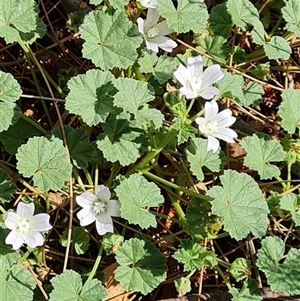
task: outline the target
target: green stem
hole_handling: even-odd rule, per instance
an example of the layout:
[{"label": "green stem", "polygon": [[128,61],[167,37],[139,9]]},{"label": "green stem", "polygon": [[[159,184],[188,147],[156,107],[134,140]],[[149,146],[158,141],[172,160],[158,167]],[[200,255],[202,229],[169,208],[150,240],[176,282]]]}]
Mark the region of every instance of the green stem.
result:
[{"label": "green stem", "polygon": [[135,78],[143,82],[145,82],[145,77],[140,71],[139,67],[135,64],[134,63],[133,68],[135,74]]},{"label": "green stem", "polygon": [[187,118],[187,117],[189,113],[192,108],[195,101],[195,98],[191,100],[189,105],[186,111],[185,117]]},{"label": "green stem", "polygon": [[2,207],[4,206],[0,205],[0,212],[1,210],[2,214],[6,214],[8,212]]},{"label": "green stem", "polygon": [[291,188],[291,168],[292,164],[290,163],[288,163],[287,168],[287,183],[285,188],[283,189],[286,191],[290,190]]},{"label": "green stem", "polygon": [[179,218],[179,220],[184,222],[186,221],[185,216],[185,214],[181,206],[179,201],[175,196],[170,193],[167,192],[169,197],[176,212]]},{"label": "green stem", "polygon": [[223,279],[225,283],[229,290],[232,288],[229,282],[223,272],[220,268],[219,266],[215,266],[215,268]]},{"label": "green stem", "polygon": [[45,198],[46,208],[46,212],[50,211],[50,202],[48,192],[44,192]]},{"label": "green stem", "polygon": [[74,166],[73,167],[73,173],[76,180],[82,190],[85,191],[85,188],[81,178],[79,175],[77,168]]},{"label": "green stem", "polygon": [[203,195],[193,191],[185,188],[173,183],[168,181],[153,174],[146,170],[141,170],[142,173],[147,177],[151,179],[161,183],[176,190],[181,191],[191,196],[201,199],[205,201],[210,201],[213,199],[208,196]]},{"label": "green stem", "polygon": [[226,268],[230,268],[231,266],[231,264],[225,261],[218,258],[216,259],[219,264]]},{"label": "green stem", "polygon": [[96,196],[97,185],[98,187],[99,175],[99,169],[98,164],[96,164],[95,169],[95,173],[94,188],[94,193]]},{"label": "green stem", "polygon": [[113,180],[118,170],[120,165],[119,162],[114,162],[116,163],[113,163],[110,175],[108,180],[107,181],[107,186],[110,187],[111,187],[112,183]]},{"label": "green stem", "polygon": [[27,116],[23,114],[21,114],[20,117],[21,118],[32,125],[42,133],[45,135],[48,135],[48,132],[39,125],[34,119],[30,118]]},{"label": "green stem", "polygon": [[94,184],[91,176],[88,170],[86,169],[88,168],[84,168],[83,170],[85,174],[87,180],[89,184],[89,185],[93,186]]},{"label": "green stem", "polygon": [[269,37],[272,37],[280,25],[282,21],[282,15],[280,15],[277,21],[272,30],[269,34]]},{"label": "green stem", "polygon": [[171,217],[167,215],[163,214],[150,210],[149,211],[149,212],[158,217],[159,217],[163,218],[167,220],[171,220],[173,222],[183,226],[186,225],[183,222],[177,219]]},{"label": "green stem", "polygon": [[98,267],[100,264],[102,256],[103,250],[104,250],[102,244],[101,244],[96,260],[87,280],[86,283],[92,280],[97,271]]}]

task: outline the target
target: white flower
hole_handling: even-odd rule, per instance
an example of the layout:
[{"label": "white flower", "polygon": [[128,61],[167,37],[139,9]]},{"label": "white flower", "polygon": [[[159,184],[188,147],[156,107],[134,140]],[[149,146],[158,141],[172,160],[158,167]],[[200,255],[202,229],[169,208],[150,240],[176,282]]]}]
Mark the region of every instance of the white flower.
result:
[{"label": "white flower", "polygon": [[149,8],[147,15],[146,20],[139,18],[137,19],[138,27],[139,32],[142,34],[145,40],[147,49],[158,53],[158,47],[168,52],[172,52],[173,48],[177,47],[177,43],[165,36],[173,32],[173,30],[169,29],[167,25],[166,21],[161,22],[157,23],[159,19],[159,12],[155,9]]},{"label": "white flower", "polygon": [[194,120],[198,125],[199,129],[203,134],[207,135],[208,139],[207,151],[212,150],[213,154],[218,150],[219,146],[219,142],[216,138],[223,140],[230,143],[234,143],[233,138],[237,138],[236,132],[228,128],[230,126],[235,122],[236,118],[232,116],[231,110],[227,109],[223,110],[222,112],[218,113],[219,109],[216,101],[205,102],[205,117],[199,117]]},{"label": "white flower", "polygon": [[93,193],[87,191],[76,197],[76,201],[82,208],[77,214],[81,226],[85,226],[90,224],[96,221],[96,228],[99,235],[103,235],[108,232],[113,232],[113,222],[111,216],[118,217],[120,216],[120,206],[119,201],[115,200],[110,200],[111,193],[107,187],[103,185],[99,185],[96,190],[96,195],[92,194]]},{"label": "white flower", "polygon": [[27,204],[20,202],[17,207],[16,213],[14,212],[8,212],[7,217],[4,222],[6,227],[11,230],[5,240],[5,244],[11,244],[13,247],[13,249],[19,249],[25,242],[30,248],[34,248],[38,246],[42,246],[44,242],[44,238],[40,232],[50,230],[52,227],[49,222],[50,217],[49,214],[43,213],[33,215],[35,208],[34,203]]},{"label": "white flower", "polygon": [[219,90],[211,85],[224,78],[224,73],[220,69],[220,65],[217,64],[210,66],[203,71],[203,64],[201,55],[196,57],[189,57],[187,61],[187,67],[180,64],[178,68],[174,73],[174,75],[183,87],[179,91],[188,99],[196,98],[200,96],[207,100],[212,99],[215,95],[219,94]]},{"label": "white flower", "polygon": [[158,0],[139,0],[140,3],[143,7],[148,8],[152,8],[156,9],[158,6]]}]

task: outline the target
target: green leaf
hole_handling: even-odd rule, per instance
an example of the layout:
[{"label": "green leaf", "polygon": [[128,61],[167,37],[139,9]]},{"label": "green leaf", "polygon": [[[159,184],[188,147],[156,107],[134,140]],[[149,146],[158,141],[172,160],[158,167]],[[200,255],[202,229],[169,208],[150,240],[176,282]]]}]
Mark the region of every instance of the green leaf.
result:
[{"label": "green leaf", "polygon": [[238,240],[246,237],[250,231],[257,237],[262,237],[266,232],[268,224],[267,216],[269,211],[266,201],[258,185],[253,178],[246,174],[240,173],[233,170],[226,170],[220,178],[223,187],[217,186],[212,187],[207,193],[207,195],[213,198],[212,205],[212,213],[224,218],[224,230],[229,232],[230,236]]},{"label": "green leaf", "polygon": [[159,58],[157,57],[155,52],[151,52],[145,51],[143,57],[139,59],[140,71],[144,73],[149,73],[153,74],[154,78],[155,79],[161,84],[163,84],[173,77],[173,73],[176,69],[178,64],[176,59],[169,57],[166,55],[160,56]]},{"label": "green leaf", "polygon": [[102,241],[102,246],[105,251],[107,255],[114,254],[116,254],[119,248],[122,244],[124,241],[124,237],[121,235],[113,233],[107,233],[103,236]]},{"label": "green leaf", "polygon": [[12,178],[2,171],[0,169],[0,202],[10,202],[11,200],[11,194],[15,193],[16,189],[16,185],[12,182]]},{"label": "green leaf", "polygon": [[116,270],[115,275],[115,279],[120,282],[121,286],[128,291],[132,290],[136,292],[140,292],[144,295],[148,294],[166,279],[166,275],[167,267],[165,258],[155,246],[151,242],[137,239],[138,238],[132,238],[131,240],[125,241],[116,254],[116,262],[120,265]]},{"label": "green leaf", "polygon": [[254,170],[258,171],[261,179],[270,179],[274,177],[278,177],[280,175],[280,171],[278,167],[274,165],[268,164],[271,162],[278,162],[283,161],[285,157],[285,153],[281,145],[278,141],[271,139],[268,135],[264,134],[255,134],[252,136],[243,138],[240,143],[247,153],[244,160],[244,165]]},{"label": "green leaf", "polygon": [[124,6],[128,4],[129,0],[109,0],[110,5],[115,8],[120,8],[121,10]]},{"label": "green leaf", "polygon": [[175,279],[174,282],[176,290],[178,293],[178,297],[184,296],[186,293],[190,292],[192,288],[191,287],[191,281],[189,277],[180,277],[182,278]]},{"label": "green leaf", "polygon": [[18,171],[26,177],[30,177],[33,176],[34,185],[43,191],[53,190],[56,191],[62,188],[65,181],[69,180],[72,170],[72,166],[68,161],[68,156],[61,140],[54,138],[50,141],[44,137],[35,137],[29,139],[27,143],[19,147],[16,157],[18,161],[17,166]]},{"label": "green leaf", "polygon": [[258,18],[254,23],[253,21],[253,27],[251,33],[252,34],[252,38],[253,42],[259,45],[265,46],[265,32],[264,27],[262,23]]},{"label": "green leaf", "polygon": [[108,161],[115,162],[119,161],[122,166],[126,166],[134,162],[143,154],[146,149],[148,143],[146,138],[143,134],[141,129],[136,126],[134,121],[129,121],[129,114],[121,114],[117,116],[111,114],[104,125],[102,125],[103,132],[98,136],[97,145],[99,149],[103,152],[103,155]]},{"label": "green leaf", "polygon": [[226,3],[222,3],[217,5],[213,7],[209,18],[210,26],[211,26],[213,30],[215,35],[221,36],[225,38],[226,39],[230,37],[231,35],[232,22],[230,14],[228,13]]},{"label": "green leaf", "polygon": [[91,281],[87,281],[83,286],[82,281],[80,274],[72,270],[67,270],[66,272],[56,276],[50,280],[54,290],[50,293],[50,297],[49,301],[100,301],[104,300],[107,295],[106,291],[99,280],[93,279]]},{"label": "green leaf", "polygon": [[45,35],[47,31],[47,27],[43,20],[37,17],[36,22],[37,25],[35,30],[29,32],[25,32],[27,33],[20,32],[20,37],[24,43],[29,44],[33,44],[36,40],[41,38]]},{"label": "green leaf", "polygon": [[259,84],[252,81],[250,81],[247,85],[243,92],[244,94],[244,99],[241,100],[241,104],[244,106],[254,105],[258,105],[262,100],[262,94],[264,94],[264,89]]},{"label": "green leaf", "polygon": [[195,33],[199,33],[205,29],[208,18],[207,6],[203,3],[194,3],[188,0],[179,0],[176,8],[171,0],[159,0],[158,10],[161,16],[165,18],[169,27],[178,33],[183,33],[187,32],[191,30]]},{"label": "green leaf", "polygon": [[260,270],[264,272],[267,279],[267,282],[270,286],[272,291],[277,292],[287,292],[293,295],[300,294],[300,275],[299,270],[300,250],[295,248],[291,248],[283,262],[282,263],[285,248],[285,244],[280,238],[276,237],[268,237],[261,241],[262,247],[258,252],[257,257],[258,255],[257,265]]},{"label": "green leaf", "polygon": [[37,26],[36,22],[38,12],[37,5],[34,0],[21,0],[23,1],[15,0],[5,0],[5,5],[4,2],[1,6],[0,15],[0,37],[3,37],[7,43],[12,43],[17,41],[19,37],[20,32],[27,33],[35,30]]},{"label": "green leaf", "polygon": [[230,274],[234,277],[236,281],[240,281],[251,276],[251,261],[244,258],[236,258],[232,263],[229,270]]},{"label": "green leaf", "polygon": [[204,238],[208,237],[212,235],[216,235],[219,230],[221,229],[222,225],[219,217],[211,213],[211,204],[202,200],[198,198],[192,197],[187,207],[186,214],[187,229],[191,235],[200,235]]},{"label": "green leaf", "polygon": [[300,11],[300,2],[297,0],[287,0],[289,1],[285,1],[285,5],[282,9],[282,15],[284,19],[287,23],[285,26],[286,27],[288,31],[290,31],[295,34],[296,37],[300,37],[300,16],[298,12]]},{"label": "green leaf", "polygon": [[142,37],[135,33],[136,29],[135,25],[133,24],[121,10],[117,10],[111,15],[102,11],[92,11],[86,16],[83,23],[79,29],[81,36],[85,41],[83,45],[82,55],[86,58],[91,59],[94,64],[104,70],[109,70],[116,67],[125,69],[131,65],[133,65],[138,56],[137,49],[142,42]]},{"label": "green leaf", "polygon": [[232,301],[260,301],[264,298],[261,295],[260,291],[258,288],[256,281],[252,279],[246,279],[248,280],[244,281],[243,286],[239,292],[237,288],[232,287],[229,291],[229,293],[233,296]]},{"label": "green leaf", "polygon": [[191,138],[191,139],[195,138],[195,134],[197,133],[197,130],[192,126],[186,123],[184,119],[176,117],[173,120],[173,124],[171,125],[170,130],[174,129],[174,130],[178,131],[177,137],[177,141],[179,145],[187,141]]},{"label": "green leaf", "polygon": [[17,122],[8,128],[9,129],[0,133],[0,139],[6,151],[12,155],[16,154],[18,148],[23,142],[29,138],[36,136],[41,135],[41,132],[34,126],[23,118],[19,118]]},{"label": "green leaf", "polygon": [[283,195],[280,200],[280,205],[281,209],[291,212],[292,218],[295,223],[296,226],[300,226],[300,218],[299,203],[297,197],[297,195],[293,193],[288,193],[290,194]]},{"label": "green leaf", "polygon": [[123,180],[119,186],[115,190],[117,196],[121,203],[121,207],[120,209],[122,218],[127,219],[131,223],[139,225],[143,229],[149,228],[151,226],[156,228],[156,220],[154,215],[149,212],[149,207],[155,207],[160,205],[165,201],[160,193],[160,189],[153,183],[148,182],[143,176],[137,174],[133,174],[127,179]]},{"label": "green leaf", "polygon": [[270,41],[265,43],[264,48],[266,54],[269,59],[282,59],[287,60],[289,59],[292,52],[291,48],[289,44],[283,37],[277,36],[273,36]]},{"label": "green leaf", "polygon": [[290,134],[291,134],[295,133],[296,129],[300,127],[300,90],[288,89],[281,94],[283,101],[280,105],[279,108],[279,112],[278,110],[279,115],[282,119],[282,127]]},{"label": "green leaf", "polygon": [[233,24],[235,24],[239,27],[244,31],[248,30],[247,29],[247,24],[249,24],[253,25],[259,17],[258,11],[257,10],[253,4],[248,0],[228,0],[227,5],[227,10],[230,15],[231,15]]},{"label": "green leaf", "polygon": [[95,125],[101,122],[105,122],[106,119],[110,112],[114,112],[113,105],[113,98],[117,91],[113,84],[115,77],[109,72],[105,72],[98,70],[92,69],[83,74],[72,77],[68,83],[68,88],[70,92],[66,98],[66,109],[72,113],[81,116],[84,122],[90,126]]},{"label": "green leaf", "polygon": [[[207,35],[201,42],[197,48],[198,49],[200,49],[200,51],[208,54],[217,60],[221,62],[226,63],[227,59],[229,58],[230,48],[228,43],[226,39],[220,36],[212,35]],[[206,58],[204,55],[203,60],[205,66],[206,66],[214,64],[214,62],[212,59]]]},{"label": "green leaf", "polygon": [[[89,136],[84,130],[80,128],[75,129],[65,124],[64,129],[65,133],[69,151],[70,152],[70,156],[73,161],[74,165],[79,168],[86,168],[88,164],[93,158],[93,148],[89,140]],[[62,132],[60,127],[56,127],[52,132],[52,136],[63,140]]]},{"label": "green leaf", "polygon": [[207,251],[197,240],[187,239],[182,239],[181,242],[181,248],[175,252],[173,256],[176,260],[184,265],[183,271],[191,271],[195,269],[200,269],[204,266],[209,266],[207,267],[212,268],[217,264],[215,252],[211,251]]},{"label": "green leaf", "polygon": [[31,273],[21,264],[14,264],[10,262],[5,256],[0,256],[0,281],[1,301],[12,301],[10,300],[19,301],[33,301],[33,291],[36,286],[36,283]]},{"label": "green leaf", "polygon": [[265,82],[269,78],[271,74],[270,69],[270,62],[266,62],[265,64],[258,64],[253,71],[252,71],[254,75],[260,79],[264,80]]},{"label": "green leaf", "polygon": [[[75,252],[79,255],[83,254],[88,250],[89,246],[89,237],[88,233],[86,233],[84,228],[82,227],[72,227],[71,242],[75,248]],[[60,244],[64,247],[66,247],[68,243],[68,230],[65,230],[60,237]]]},{"label": "green leaf", "polygon": [[213,172],[220,172],[223,168],[226,163],[223,152],[219,150],[215,153],[207,152],[207,139],[198,138],[194,138],[191,143],[186,149],[187,159],[190,164],[190,168],[192,172],[197,178],[197,180],[202,181],[204,180],[204,175],[202,169],[204,166]]}]

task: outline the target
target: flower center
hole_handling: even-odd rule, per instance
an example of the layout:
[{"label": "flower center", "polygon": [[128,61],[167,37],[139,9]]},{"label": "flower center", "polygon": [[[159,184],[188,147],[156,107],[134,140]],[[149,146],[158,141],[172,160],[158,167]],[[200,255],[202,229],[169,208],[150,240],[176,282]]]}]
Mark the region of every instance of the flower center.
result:
[{"label": "flower center", "polygon": [[100,201],[95,202],[93,206],[93,211],[95,214],[96,215],[100,215],[102,213],[107,211],[106,204],[107,206],[107,203],[100,200]]},{"label": "flower center", "polygon": [[30,231],[30,226],[28,221],[26,220],[22,220],[18,223],[20,224],[18,225],[21,232],[23,232],[23,233],[28,231],[29,229]]},{"label": "flower center", "polygon": [[206,134],[212,134],[212,133],[216,134],[218,131],[218,125],[217,121],[215,121],[209,120],[211,121],[207,121],[204,125],[204,131],[202,131]]},{"label": "flower center", "polygon": [[201,77],[193,77],[191,81],[191,87],[193,91],[195,91],[199,92],[201,89],[202,84],[202,80]]},{"label": "flower center", "polygon": [[149,38],[154,38],[158,36],[160,32],[158,28],[157,27],[154,27],[150,28],[147,32],[148,39]]}]

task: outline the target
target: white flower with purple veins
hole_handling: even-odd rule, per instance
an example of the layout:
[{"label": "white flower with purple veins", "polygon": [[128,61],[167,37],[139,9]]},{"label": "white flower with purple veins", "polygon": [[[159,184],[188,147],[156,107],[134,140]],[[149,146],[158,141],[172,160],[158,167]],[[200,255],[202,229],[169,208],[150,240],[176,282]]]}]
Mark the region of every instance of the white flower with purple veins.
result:
[{"label": "white flower with purple veins", "polygon": [[140,32],[145,40],[147,49],[153,51],[157,53],[160,48],[168,52],[172,52],[173,48],[177,47],[177,43],[165,36],[173,32],[173,30],[169,29],[167,25],[166,21],[161,21],[163,22],[158,23],[159,19],[159,12],[155,9],[149,7],[147,15],[146,20],[139,18],[137,20],[139,33]]},{"label": "white flower with purple veins", "polygon": [[152,8],[156,9],[158,6],[158,0],[141,0],[139,1],[142,6],[146,8]]},{"label": "white flower with purple veins", "polygon": [[220,65],[217,64],[210,66],[203,71],[203,64],[201,55],[196,57],[189,57],[187,61],[187,67],[180,64],[178,68],[173,74],[183,87],[179,91],[188,99],[192,99],[200,96],[207,100],[211,99],[220,92],[218,88],[211,86],[220,80],[224,77],[224,73],[220,69]]},{"label": "white flower with purple veins", "polygon": [[86,226],[96,221],[96,228],[99,235],[103,235],[108,232],[113,232],[113,222],[111,216],[118,217],[120,216],[120,206],[119,201],[110,199],[111,193],[107,187],[103,185],[99,185],[96,190],[96,195],[92,194],[93,193],[87,191],[76,197],[76,202],[83,208],[77,214],[81,226]]},{"label": "white flower with purple veins", "polygon": [[213,150],[211,151],[214,153],[219,149],[219,142],[217,138],[225,141],[231,143],[235,143],[234,138],[238,138],[236,132],[228,128],[230,126],[236,121],[236,118],[232,116],[232,113],[230,109],[226,109],[219,113],[218,112],[219,110],[217,102],[213,100],[214,101],[206,102],[204,110],[205,114],[205,117],[199,117],[194,120],[198,125],[200,131],[208,137],[208,140],[207,151]]},{"label": "white flower with purple veins", "polygon": [[44,242],[44,236],[39,232],[47,231],[51,229],[52,227],[49,222],[50,217],[49,214],[41,213],[34,215],[35,208],[34,203],[27,204],[20,202],[17,207],[16,212],[8,212],[7,217],[4,222],[6,227],[11,230],[5,240],[5,244],[11,244],[13,247],[13,249],[19,249],[25,242],[30,248],[34,248],[38,246],[42,246]]}]

